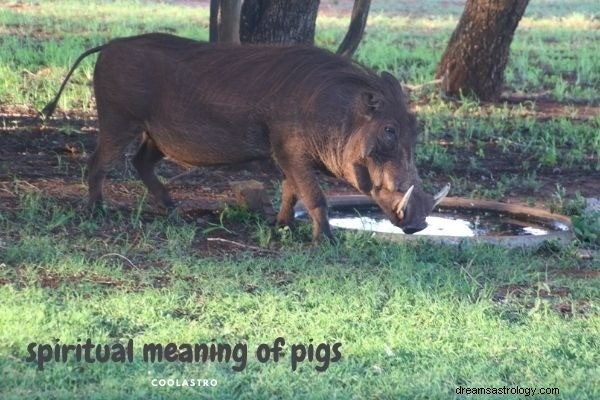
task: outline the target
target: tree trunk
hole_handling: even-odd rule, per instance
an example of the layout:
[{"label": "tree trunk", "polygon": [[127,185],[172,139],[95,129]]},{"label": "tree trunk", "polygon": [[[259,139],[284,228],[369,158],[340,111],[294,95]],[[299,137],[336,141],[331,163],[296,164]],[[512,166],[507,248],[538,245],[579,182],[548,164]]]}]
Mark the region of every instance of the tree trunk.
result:
[{"label": "tree trunk", "polygon": [[355,0],[353,7],[350,25],[348,31],[345,36],[336,53],[347,57],[352,57],[358,46],[362,38],[367,21],[371,0]]},{"label": "tree trunk", "polygon": [[480,99],[494,101],[498,99],[503,81],[504,72],[508,59],[510,45],[517,26],[530,0],[468,0],[458,25],[451,37],[448,45],[437,68],[436,77],[442,79],[442,87],[447,95],[474,94]]},{"label": "tree trunk", "polygon": [[209,42],[214,43],[218,41],[218,17],[220,6],[220,0],[211,0],[210,3],[209,26]]},{"label": "tree trunk", "polygon": [[209,42],[222,42],[240,44],[240,37],[239,33],[241,6],[243,0],[211,0],[210,7],[210,15],[209,38]]},{"label": "tree trunk", "polygon": [[240,36],[239,29],[240,25],[241,9],[242,0],[221,0],[219,30],[219,37],[218,41],[221,42],[240,44]]},{"label": "tree trunk", "polygon": [[304,44],[314,44],[314,39],[316,19],[319,4],[319,0],[245,0],[242,6],[241,17],[240,36],[242,43]]}]

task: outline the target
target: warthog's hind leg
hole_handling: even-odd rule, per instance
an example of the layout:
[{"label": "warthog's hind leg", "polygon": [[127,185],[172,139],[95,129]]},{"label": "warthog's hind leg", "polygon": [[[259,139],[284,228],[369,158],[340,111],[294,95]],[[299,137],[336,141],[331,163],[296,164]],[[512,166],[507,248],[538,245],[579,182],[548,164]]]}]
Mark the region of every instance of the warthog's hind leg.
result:
[{"label": "warthog's hind leg", "polygon": [[127,146],[141,131],[140,125],[126,119],[121,119],[118,115],[112,114],[107,118],[101,118],[102,116],[99,111],[99,131],[97,148],[88,161],[88,173],[87,178],[89,189],[89,205],[92,210],[97,209],[101,209],[103,201],[102,194],[103,183],[106,176],[115,161],[124,156],[125,150]]},{"label": "warthog's hind leg", "polygon": [[294,207],[297,202],[296,188],[294,186],[291,180],[286,178],[282,181],[281,204],[280,209],[277,218],[277,225],[282,226],[287,226],[292,227],[294,220]]},{"label": "warthog's hind leg", "polygon": [[164,154],[156,145],[153,139],[145,132],[142,142],[132,162],[142,180],[151,194],[161,205],[170,210],[174,209],[174,204],[165,186],[160,181],[154,172],[154,168],[157,162],[163,158]]}]

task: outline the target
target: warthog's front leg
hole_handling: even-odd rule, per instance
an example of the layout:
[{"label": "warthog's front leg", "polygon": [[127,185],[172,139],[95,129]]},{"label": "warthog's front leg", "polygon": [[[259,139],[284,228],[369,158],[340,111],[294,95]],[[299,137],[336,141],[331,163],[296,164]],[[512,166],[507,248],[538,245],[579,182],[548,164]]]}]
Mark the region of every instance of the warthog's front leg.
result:
[{"label": "warthog's front leg", "polygon": [[[293,185],[287,184],[288,193],[284,195],[288,201],[297,196],[304,204],[310,217],[312,224],[312,236],[314,241],[320,241],[324,236],[333,241],[333,237],[327,217],[327,205],[325,196],[319,186],[317,178],[311,164],[306,162],[292,162],[288,163],[284,162],[286,165],[280,164],[286,176],[286,181],[289,180]],[[289,210],[286,205],[282,204],[282,211],[288,216]],[[288,192],[293,187],[297,191],[291,194]],[[281,210],[279,216],[283,216]]]},{"label": "warthog's front leg", "polygon": [[286,177],[282,182],[281,195],[281,204],[279,212],[277,216],[277,224],[280,226],[292,226],[294,221],[294,207],[298,200],[296,192],[297,190],[294,185],[290,179]]}]

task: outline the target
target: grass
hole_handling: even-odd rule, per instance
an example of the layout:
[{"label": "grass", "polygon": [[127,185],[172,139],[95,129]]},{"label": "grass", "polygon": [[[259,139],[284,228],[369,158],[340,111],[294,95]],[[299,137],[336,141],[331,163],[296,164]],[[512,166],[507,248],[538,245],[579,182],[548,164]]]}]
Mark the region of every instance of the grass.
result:
[{"label": "grass", "polygon": [[[559,387],[561,398],[596,398],[598,391],[600,317],[598,303],[600,278],[572,279],[567,272],[580,262],[569,248],[563,251],[539,250],[547,254],[489,246],[465,247],[384,244],[360,235],[343,235],[340,245],[309,248],[287,245],[270,257],[258,257],[249,253],[217,258],[198,255],[196,249],[203,235],[195,224],[160,219],[145,221],[135,213],[113,215],[108,221],[91,220],[74,212],[72,207],[23,190],[21,203],[14,212],[3,212],[0,221],[5,238],[0,274],[2,307],[0,314],[0,368],[3,376],[2,397],[87,398],[188,398],[191,394],[209,398],[450,398],[458,386]],[[74,344],[90,337],[94,343],[110,344],[134,339],[134,363],[47,362],[43,371],[36,371],[36,364],[23,362],[29,342]],[[248,360],[244,372],[233,372],[233,363],[145,363],[141,358],[143,343],[214,343],[248,343]],[[341,343],[342,359],[321,373],[314,370],[324,362],[302,362],[294,373],[290,367],[290,345],[309,342],[316,343]],[[219,385],[211,389],[151,387],[151,378],[216,379]],[[253,353],[260,343],[272,343],[277,336],[286,338],[285,355],[280,362],[259,363]]]},{"label": "grass", "polygon": [[[272,228],[244,210],[230,207],[208,224],[144,214],[144,197],[130,211],[113,211],[106,217],[87,215],[82,202],[62,203],[18,180],[1,182],[2,195],[15,200],[0,206],[0,399],[36,398],[222,398],[407,399],[468,398],[455,392],[458,387],[557,387],[564,399],[592,399],[600,397],[600,264],[600,214],[585,211],[582,196],[569,196],[561,185],[547,200],[537,196],[549,171],[558,169],[595,178],[600,170],[600,116],[579,115],[582,106],[598,106],[600,32],[593,0],[570,1],[532,0],[515,38],[506,77],[508,91],[530,94],[542,92],[563,107],[558,115],[540,117],[541,103],[483,104],[469,98],[447,101],[430,85],[410,94],[422,131],[417,157],[424,181],[443,177],[452,181],[454,194],[497,199],[524,192],[532,203],[548,201],[552,209],[571,214],[579,239],[566,248],[512,249],[482,245],[385,244],[361,234],[339,233],[340,245],[309,246],[310,226],[302,225],[299,232]],[[84,50],[115,37],[163,30],[198,39],[206,39],[208,14],[205,8],[132,0],[100,1],[81,7],[81,2],[62,0],[51,2],[11,2],[0,5],[0,106],[25,105],[40,109],[52,97],[73,61]],[[459,3],[428,0],[403,4],[401,9],[391,1],[375,2],[367,33],[356,58],[377,70],[388,69],[410,85],[428,82],[462,10]],[[247,343],[249,359],[243,372],[232,371],[233,363],[144,363],[141,358],[143,343]],[[103,345],[134,340],[133,363],[48,362],[41,372],[34,362],[25,362],[29,342],[73,344],[88,338]],[[90,86],[94,60],[92,56],[80,66],[58,105],[63,111],[93,113],[95,106]],[[292,344],[342,343],[340,360],[317,372],[324,360],[303,361],[293,373],[290,360]],[[343,36],[348,19],[321,15],[318,22],[317,45],[335,48]],[[234,236],[245,231],[254,247],[229,248],[226,254],[206,252],[209,238]],[[277,337],[286,338],[285,355],[280,362],[259,363],[253,351],[262,343],[272,344]],[[151,379],[216,379],[219,385],[210,388],[154,387]],[[53,168],[62,175],[84,176],[58,153]],[[61,133],[75,143],[82,130],[76,125],[63,125]],[[581,248],[592,252],[592,260],[581,257]],[[494,183],[482,184],[481,175]]]}]

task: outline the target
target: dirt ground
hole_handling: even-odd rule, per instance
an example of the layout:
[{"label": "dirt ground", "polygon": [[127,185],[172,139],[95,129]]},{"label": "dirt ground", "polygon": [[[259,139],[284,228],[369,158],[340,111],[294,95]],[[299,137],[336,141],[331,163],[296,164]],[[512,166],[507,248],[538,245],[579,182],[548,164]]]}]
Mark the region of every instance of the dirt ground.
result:
[{"label": "dirt ground", "polygon": [[[57,113],[51,120],[41,122],[33,109],[18,109],[0,106],[0,200],[4,205],[16,202],[15,185],[23,185],[57,199],[80,205],[85,204],[87,193],[84,176],[85,165],[95,146],[97,130],[97,121],[94,115]],[[252,179],[262,182],[271,190],[282,176],[272,161],[255,162],[238,166],[201,168],[189,170],[167,160],[159,164],[158,173],[165,179],[174,199],[184,212],[196,214],[211,214],[223,208],[225,203],[235,201],[229,182]],[[536,197],[538,206],[542,207],[555,191],[557,182],[565,188],[568,195],[572,195],[578,191],[586,197],[596,197],[600,192],[600,180],[583,174],[578,171],[563,171],[559,168],[538,171],[538,178],[542,183],[541,189],[535,193],[511,192],[502,201],[522,204],[529,197]],[[135,142],[109,177],[105,185],[106,198],[110,206],[122,208],[133,208],[144,193],[143,184],[136,178],[136,174],[128,160],[135,151]],[[456,153],[459,160],[464,159],[465,169],[456,168],[451,172],[456,176],[467,175],[470,182],[491,188],[495,186],[494,176],[518,173],[520,163],[496,149],[492,142],[486,150],[487,157],[483,162],[483,168],[493,172],[493,176],[478,175],[468,172],[466,167],[469,154]],[[341,181],[322,174],[321,181],[327,194],[356,193],[353,189]],[[537,109],[537,118],[545,118],[561,113],[561,105],[547,102]],[[435,182],[429,182],[434,187],[441,187],[449,178],[437,173]],[[579,116],[583,118],[598,110],[586,110],[582,105]],[[159,207],[151,207],[147,211],[161,213]],[[421,176],[427,172],[421,165]]]}]

